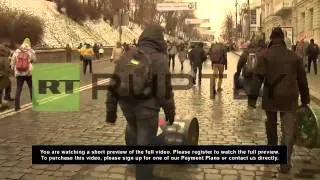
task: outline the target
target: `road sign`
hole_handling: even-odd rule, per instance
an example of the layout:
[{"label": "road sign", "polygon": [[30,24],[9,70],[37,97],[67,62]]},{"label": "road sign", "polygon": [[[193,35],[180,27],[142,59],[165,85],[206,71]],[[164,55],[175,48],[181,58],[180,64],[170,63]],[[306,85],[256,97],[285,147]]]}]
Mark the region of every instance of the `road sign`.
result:
[{"label": "road sign", "polygon": [[185,11],[196,10],[197,4],[196,2],[183,2],[179,3],[158,3],[157,6],[157,11]]},{"label": "road sign", "polygon": [[197,24],[208,23],[211,21],[208,19],[185,19],[185,24]]}]

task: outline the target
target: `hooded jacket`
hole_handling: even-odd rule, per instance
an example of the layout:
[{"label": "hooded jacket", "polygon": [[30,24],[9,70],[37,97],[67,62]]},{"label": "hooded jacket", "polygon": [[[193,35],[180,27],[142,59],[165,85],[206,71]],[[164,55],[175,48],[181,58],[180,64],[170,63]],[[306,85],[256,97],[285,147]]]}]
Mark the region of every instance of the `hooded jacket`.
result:
[{"label": "hooded jacket", "polygon": [[[11,67],[14,71],[15,72],[15,76],[31,76],[32,74],[32,63],[36,61],[36,57],[35,52],[28,43],[23,43],[13,54],[11,63]],[[22,52],[24,52],[28,53],[30,58],[29,59],[30,64],[29,69],[27,72],[21,72],[17,71],[16,66],[15,67],[18,55]]]},{"label": "hooded jacket", "polygon": [[116,94],[110,90],[108,91],[107,96],[107,111],[112,112],[116,112],[117,108],[117,102],[119,101],[120,105],[123,104],[129,104],[132,108],[137,107],[141,108],[145,108],[151,111],[159,112],[162,107],[166,115],[171,117],[175,115],[175,107],[171,81],[167,79],[171,79],[169,68],[167,63],[169,58],[165,55],[166,51],[164,37],[163,32],[163,28],[158,25],[150,25],[145,29],[139,38],[137,48],[142,49],[145,53],[149,54],[152,62],[151,69],[153,75],[157,77],[156,96],[153,97],[147,100],[137,100],[137,102],[126,102],[117,98]]}]

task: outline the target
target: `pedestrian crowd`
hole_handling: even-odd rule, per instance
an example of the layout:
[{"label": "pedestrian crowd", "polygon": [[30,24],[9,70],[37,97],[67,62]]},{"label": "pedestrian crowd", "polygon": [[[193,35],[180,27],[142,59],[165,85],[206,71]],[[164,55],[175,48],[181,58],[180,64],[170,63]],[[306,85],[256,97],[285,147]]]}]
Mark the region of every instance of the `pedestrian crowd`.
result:
[{"label": "pedestrian crowd", "polygon": [[[114,73],[121,81],[119,87],[114,80],[108,89],[106,105],[106,122],[112,124],[117,121],[117,109],[118,103],[127,121],[126,134],[126,145],[155,145],[158,126],[158,119],[160,108],[164,110],[166,122],[170,125],[175,121],[175,101],[171,83],[165,76],[170,75],[170,68],[174,71],[176,55],[178,55],[181,65],[182,72],[185,59],[189,59],[191,67],[191,74],[195,86],[197,77],[199,86],[201,85],[202,67],[207,58],[211,60],[214,79],[214,94],[221,92],[224,72],[228,68],[227,49],[223,43],[213,43],[208,53],[204,49],[204,44],[200,43],[191,46],[191,51],[187,50],[184,42],[178,45],[173,42],[165,41],[163,35],[164,29],[158,25],[149,25],[144,30],[138,41],[137,47],[128,51],[126,55],[121,55],[120,44],[114,49],[113,57],[118,58]],[[270,43],[266,44],[264,38],[254,42],[245,48],[239,59],[234,77],[234,87],[235,97],[243,88],[247,95],[249,108],[256,108],[257,98],[262,95],[262,107],[267,115],[266,126],[267,145],[278,145],[277,124],[277,115],[280,114],[282,135],[280,143],[288,146],[288,164],[280,164],[279,171],[283,173],[289,172],[292,167],[291,160],[297,125],[296,113],[298,108],[307,107],[310,102],[309,91],[304,62],[298,46],[292,50],[287,47],[284,33],[281,28],[274,28],[270,36]],[[316,60],[319,54],[319,47],[311,40],[305,51],[308,58],[308,72],[310,72],[311,61],[316,67]],[[136,180],[152,179],[152,165],[135,165]],[[125,76],[134,76],[133,83]],[[153,93],[153,88],[157,88],[157,94]],[[130,91],[132,87],[134,90],[134,94]],[[150,77],[152,73],[157,76]],[[299,96],[301,102],[299,107]]]}]

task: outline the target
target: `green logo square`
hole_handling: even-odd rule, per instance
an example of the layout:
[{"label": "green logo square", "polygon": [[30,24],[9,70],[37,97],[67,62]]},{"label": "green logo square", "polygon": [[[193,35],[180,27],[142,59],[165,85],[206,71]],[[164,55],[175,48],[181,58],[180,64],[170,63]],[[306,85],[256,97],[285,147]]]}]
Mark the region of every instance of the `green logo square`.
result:
[{"label": "green logo square", "polygon": [[65,112],[76,111],[80,110],[80,64],[68,64],[56,63],[54,64],[40,63],[33,65],[32,75],[33,91],[32,106],[35,111]]}]

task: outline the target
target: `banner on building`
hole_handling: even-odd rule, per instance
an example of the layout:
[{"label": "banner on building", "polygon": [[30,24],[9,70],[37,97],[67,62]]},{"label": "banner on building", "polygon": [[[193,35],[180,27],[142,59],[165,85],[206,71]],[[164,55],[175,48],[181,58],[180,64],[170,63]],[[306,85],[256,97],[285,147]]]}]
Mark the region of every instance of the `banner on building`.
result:
[{"label": "banner on building", "polygon": [[185,19],[185,24],[197,24],[208,23],[211,21],[208,19]]},{"label": "banner on building", "polygon": [[157,7],[157,11],[185,11],[196,10],[197,6],[197,3],[195,2],[183,2],[179,3],[158,3],[156,9]]}]

